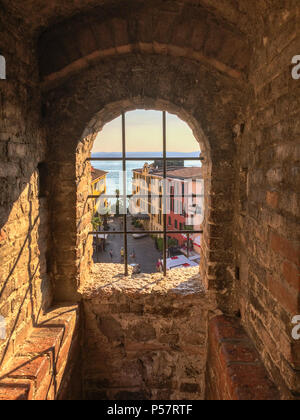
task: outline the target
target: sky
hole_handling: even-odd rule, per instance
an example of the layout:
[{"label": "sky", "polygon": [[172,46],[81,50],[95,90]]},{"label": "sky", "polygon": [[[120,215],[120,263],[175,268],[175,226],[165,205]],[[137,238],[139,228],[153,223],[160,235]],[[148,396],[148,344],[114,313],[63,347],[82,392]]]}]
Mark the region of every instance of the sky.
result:
[{"label": "sky", "polygon": [[[127,152],[162,152],[162,112],[158,111],[153,111],[137,110],[126,113],[126,130]],[[167,113],[167,152],[182,152],[187,153],[200,151],[199,145],[192,133],[192,131],[187,124],[174,115]],[[122,139],[121,116],[106,125],[96,138],[92,153],[101,153],[122,152]]]}]

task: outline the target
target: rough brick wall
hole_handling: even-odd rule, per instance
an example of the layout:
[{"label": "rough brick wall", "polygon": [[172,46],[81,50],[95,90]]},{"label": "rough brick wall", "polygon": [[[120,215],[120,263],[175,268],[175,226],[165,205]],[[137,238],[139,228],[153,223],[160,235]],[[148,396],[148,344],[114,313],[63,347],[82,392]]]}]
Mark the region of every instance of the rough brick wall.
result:
[{"label": "rough brick wall", "polygon": [[41,310],[46,308],[51,301],[51,288],[47,279],[45,255],[47,244],[47,203],[45,198],[39,198],[39,182],[38,163],[45,159],[45,141],[40,124],[40,96],[38,86],[37,62],[32,44],[18,28],[18,24],[11,15],[7,15],[1,8],[0,19],[0,50],[7,62],[7,80],[0,80],[0,315],[5,318],[7,338],[0,341],[0,364],[12,355],[17,346],[26,335],[29,326],[36,322]]},{"label": "rough brick wall", "polygon": [[134,52],[188,57],[192,60],[201,61],[237,79],[241,78],[247,70],[250,57],[246,36],[231,25],[224,22],[222,26],[217,23],[214,15],[206,9],[198,5],[169,1],[150,1],[146,2],[132,1],[125,5],[96,8],[93,12],[84,16],[76,16],[67,23],[58,24],[42,34],[39,43],[40,66],[45,86],[57,84],[57,80],[66,78],[71,74],[83,70],[88,63],[93,63],[101,59],[118,54],[126,54]]},{"label": "rough brick wall", "polygon": [[23,341],[19,346],[15,355],[12,360],[0,369],[0,400],[45,400],[78,399],[82,397],[81,381],[80,348],[80,332],[79,311],[77,305],[67,305],[63,304],[58,307],[51,307],[44,316],[40,317],[40,322]]},{"label": "rough brick wall", "polygon": [[280,400],[280,395],[277,388],[271,380],[267,372],[253,343],[249,338],[242,327],[239,319],[222,315],[214,318],[209,322],[208,331],[209,340],[207,365],[206,374],[206,400],[237,400],[241,401],[256,400]]},{"label": "rough brick wall", "polygon": [[83,285],[89,278],[93,261],[93,236],[89,235],[91,231],[91,222],[93,211],[92,207],[93,201],[88,199],[88,195],[92,194],[91,187],[91,164],[87,159],[91,156],[91,152],[96,135],[94,134],[83,135],[83,139],[79,142],[76,153],[76,168],[77,190],[76,216],[77,218],[77,244],[76,251],[79,259],[78,276],[77,283]]},{"label": "rough brick wall", "polygon": [[241,310],[243,323],[250,334],[270,373],[286,397],[299,395],[300,389],[300,344],[292,339],[292,318],[300,312],[300,194],[300,151],[299,134],[300,83],[291,78],[291,60],[294,55],[299,54],[300,42],[299,19],[299,2],[290,2],[291,9],[286,8],[288,2],[278,2],[269,13],[264,27],[260,27],[255,38],[255,53],[252,60],[250,78],[254,91],[252,100],[249,104],[247,113],[240,121],[246,127],[239,128],[236,140],[238,149],[238,199],[235,207],[239,209],[236,220],[236,243],[240,281],[237,286],[239,291],[239,305]]},{"label": "rough brick wall", "polygon": [[207,346],[207,322],[215,307],[212,297],[205,293],[197,269],[175,270],[166,280],[160,274],[148,275],[140,275],[124,278],[122,265],[98,265],[94,266],[94,275],[82,289],[85,321],[84,329],[83,372],[85,399],[165,399],[169,400],[180,399],[204,399],[205,389],[205,377]]}]

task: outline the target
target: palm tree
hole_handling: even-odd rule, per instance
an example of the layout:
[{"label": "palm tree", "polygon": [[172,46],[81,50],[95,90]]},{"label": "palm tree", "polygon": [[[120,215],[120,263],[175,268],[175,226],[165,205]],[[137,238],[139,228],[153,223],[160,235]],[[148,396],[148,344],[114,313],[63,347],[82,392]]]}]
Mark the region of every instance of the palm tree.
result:
[{"label": "palm tree", "polygon": [[103,221],[101,217],[98,216],[100,215],[94,215],[92,221],[93,229],[94,231],[98,231],[103,225]]},{"label": "palm tree", "polygon": [[119,217],[120,213],[120,190],[118,189],[116,189],[115,192],[117,200],[116,205],[116,216]]},{"label": "palm tree", "polygon": [[105,231],[109,230],[108,222],[109,216],[110,218],[110,213],[109,209],[107,209],[105,214],[103,214],[103,216],[101,218],[103,222],[103,227]]}]

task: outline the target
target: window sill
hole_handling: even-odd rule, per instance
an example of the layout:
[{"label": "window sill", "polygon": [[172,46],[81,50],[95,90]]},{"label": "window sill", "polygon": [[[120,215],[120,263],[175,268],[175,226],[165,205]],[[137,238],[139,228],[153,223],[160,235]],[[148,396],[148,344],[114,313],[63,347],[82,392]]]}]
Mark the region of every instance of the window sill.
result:
[{"label": "window sill", "polygon": [[129,277],[124,277],[124,264],[94,264],[92,272],[88,281],[80,288],[79,293],[86,299],[91,299],[97,296],[108,294],[115,292],[131,293],[150,294],[154,293],[157,294],[191,295],[205,295],[205,288],[201,280],[198,267],[183,269],[178,269],[172,270],[168,273],[166,279],[161,273],[143,274],[132,275],[132,267],[128,266],[129,272]]}]

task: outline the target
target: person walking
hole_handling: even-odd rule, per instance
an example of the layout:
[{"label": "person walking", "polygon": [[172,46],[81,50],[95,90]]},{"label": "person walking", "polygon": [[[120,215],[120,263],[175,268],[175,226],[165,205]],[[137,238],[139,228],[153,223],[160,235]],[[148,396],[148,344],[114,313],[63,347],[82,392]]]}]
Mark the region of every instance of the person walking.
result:
[{"label": "person walking", "polygon": [[122,247],[120,251],[121,258],[121,262],[123,262],[124,258],[124,248]]},{"label": "person walking", "polygon": [[162,272],[162,264],[160,258],[157,262],[156,266],[157,272]]},{"label": "person walking", "polygon": [[113,253],[112,248],[109,252],[109,254],[112,262],[113,258]]},{"label": "person walking", "polygon": [[134,259],[134,262],[136,258],[135,251],[136,250],[133,250],[130,256],[133,261]]}]

